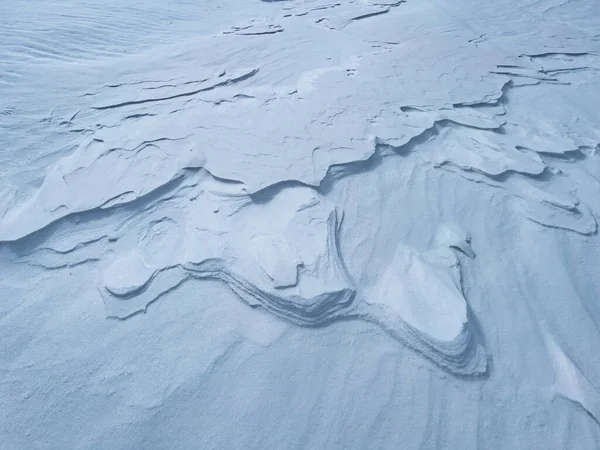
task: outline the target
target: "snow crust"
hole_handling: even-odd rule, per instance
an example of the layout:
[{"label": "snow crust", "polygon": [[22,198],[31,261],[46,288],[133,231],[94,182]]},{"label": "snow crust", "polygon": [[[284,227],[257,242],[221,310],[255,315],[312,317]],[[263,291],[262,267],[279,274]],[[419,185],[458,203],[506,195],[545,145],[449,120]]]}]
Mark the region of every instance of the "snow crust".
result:
[{"label": "snow crust", "polygon": [[19,448],[600,448],[600,288],[598,222],[600,203],[600,4],[591,0],[483,1],[352,1],[336,3],[325,0],[188,2],[6,0],[0,6],[0,315],[0,401],[6,416],[0,425],[0,448]]}]

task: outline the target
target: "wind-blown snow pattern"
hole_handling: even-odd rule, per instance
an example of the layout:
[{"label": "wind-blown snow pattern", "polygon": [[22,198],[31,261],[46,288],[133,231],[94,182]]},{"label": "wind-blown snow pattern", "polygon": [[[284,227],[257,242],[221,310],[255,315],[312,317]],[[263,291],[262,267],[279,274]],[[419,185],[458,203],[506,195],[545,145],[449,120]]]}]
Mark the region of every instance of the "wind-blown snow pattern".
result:
[{"label": "wind-blown snow pattern", "polygon": [[469,0],[383,1],[274,0],[141,2],[137,0],[5,1],[0,4],[0,352],[0,448],[91,448],[338,449],[600,448],[600,240],[600,3],[592,0],[476,1]]}]

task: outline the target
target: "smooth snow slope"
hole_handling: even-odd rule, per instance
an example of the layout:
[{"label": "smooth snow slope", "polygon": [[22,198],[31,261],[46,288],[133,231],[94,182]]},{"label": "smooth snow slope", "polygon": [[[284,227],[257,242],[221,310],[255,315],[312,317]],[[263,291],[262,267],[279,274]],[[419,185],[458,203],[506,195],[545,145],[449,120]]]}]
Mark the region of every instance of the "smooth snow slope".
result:
[{"label": "smooth snow slope", "polygon": [[336,3],[324,0],[267,1],[5,0],[0,5],[0,358],[0,448],[437,449],[499,448],[600,449],[600,240],[600,3],[593,0],[482,1],[466,0],[350,1]]}]

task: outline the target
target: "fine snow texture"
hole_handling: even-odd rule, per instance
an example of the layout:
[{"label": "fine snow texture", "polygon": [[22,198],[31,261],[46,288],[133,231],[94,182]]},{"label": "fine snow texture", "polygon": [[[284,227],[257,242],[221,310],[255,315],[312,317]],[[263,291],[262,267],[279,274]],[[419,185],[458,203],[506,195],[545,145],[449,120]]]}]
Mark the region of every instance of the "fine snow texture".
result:
[{"label": "fine snow texture", "polygon": [[597,237],[600,200],[600,3],[592,0],[482,1],[369,1],[283,0],[142,2],[137,0],[7,1],[0,3],[0,266],[0,396],[5,418],[0,423],[1,448],[432,448],[600,448],[600,245]]}]

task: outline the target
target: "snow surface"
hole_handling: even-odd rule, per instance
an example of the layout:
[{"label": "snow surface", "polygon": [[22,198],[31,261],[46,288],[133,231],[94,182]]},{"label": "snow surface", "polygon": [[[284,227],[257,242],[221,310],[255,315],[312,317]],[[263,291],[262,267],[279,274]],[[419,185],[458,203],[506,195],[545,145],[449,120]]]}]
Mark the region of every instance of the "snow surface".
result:
[{"label": "snow surface", "polygon": [[274,1],[3,0],[0,11],[0,448],[339,449],[600,448],[600,240],[600,3],[595,0],[436,0]]}]

